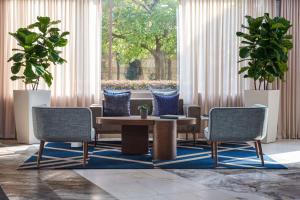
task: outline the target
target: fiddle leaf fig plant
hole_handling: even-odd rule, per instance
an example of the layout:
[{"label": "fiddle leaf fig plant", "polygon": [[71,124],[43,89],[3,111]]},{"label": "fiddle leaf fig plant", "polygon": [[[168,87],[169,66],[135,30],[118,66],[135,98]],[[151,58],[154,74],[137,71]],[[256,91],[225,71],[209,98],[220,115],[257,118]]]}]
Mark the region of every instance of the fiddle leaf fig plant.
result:
[{"label": "fiddle leaf fig plant", "polygon": [[11,80],[17,80],[21,79],[26,85],[31,84],[33,90],[37,90],[39,85],[40,79],[43,79],[50,88],[53,78],[52,74],[49,70],[49,66],[52,64],[62,64],[66,62],[66,60],[59,56],[62,53],[61,48],[67,45],[68,41],[66,37],[70,32],[61,32],[59,28],[54,27],[62,21],[53,21],[48,17],[44,17],[38,16],[36,22],[30,25],[25,28],[19,28],[15,33],[8,33],[11,35],[17,40],[19,47],[11,50],[15,52],[15,54],[9,58],[8,62],[12,62],[11,71],[13,75],[11,76]]},{"label": "fiddle leaf fig plant", "polygon": [[239,74],[244,74],[244,78],[250,78],[254,80],[254,84],[255,90],[263,88],[264,90],[268,90],[268,85],[277,79],[283,80],[285,74],[288,70],[288,51],[293,48],[292,35],[288,35],[288,31],[291,26],[291,22],[281,17],[270,18],[269,14],[265,12],[264,16],[254,18],[250,16],[245,16],[249,26],[242,25],[242,28],[246,29],[246,32],[237,32],[236,35],[242,39],[241,43],[242,45],[239,50],[239,55],[241,59],[239,62],[248,61],[246,66],[242,67],[239,71]]}]

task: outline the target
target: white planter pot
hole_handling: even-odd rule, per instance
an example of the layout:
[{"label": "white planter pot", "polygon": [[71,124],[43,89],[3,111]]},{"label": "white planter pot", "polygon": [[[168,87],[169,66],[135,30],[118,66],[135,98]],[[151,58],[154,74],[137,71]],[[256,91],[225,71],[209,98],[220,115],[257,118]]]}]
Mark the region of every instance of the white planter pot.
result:
[{"label": "white planter pot", "polygon": [[45,106],[49,107],[50,105],[51,96],[51,92],[47,90],[14,90],[13,94],[14,98],[14,109],[16,128],[17,135],[17,139],[18,143],[23,143],[28,144],[39,143],[39,140],[36,139],[34,135],[33,129],[32,118],[32,107],[37,106]]},{"label": "white planter pot", "polygon": [[262,104],[267,106],[268,108],[268,121],[267,134],[265,138],[264,138],[262,142],[264,143],[268,143],[275,142],[277,137],[277,133],[278,119],[279,111],[280,91],[278,90],[246,90],[244,94],[245,102],[245,106],[248,107],[252,106],[255,104]]}]

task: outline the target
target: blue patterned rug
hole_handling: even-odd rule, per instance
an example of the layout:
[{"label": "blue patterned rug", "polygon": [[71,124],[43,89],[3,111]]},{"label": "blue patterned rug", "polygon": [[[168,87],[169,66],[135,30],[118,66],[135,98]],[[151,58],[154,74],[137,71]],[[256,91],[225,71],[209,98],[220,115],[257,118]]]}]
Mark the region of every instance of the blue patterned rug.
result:
[{"label": "blue patterned rug", "polygon": [[[165,161],[157,162],[152,161],[151,149],[149,154],[136,156],[121,154],[121,143],[118,141],[108,141],[106,142],[98,142],[97,147],[89,146],[89,159],[88,163],[84,168],[82,165],[82,148],[71,148],[69,143],[48,143],[45,147],[41,164],[41,169],[107,169],[151,169],[155,168],[168,169],[213,169],[214,163],[211,157],[211,150],[210,146],[203,142],[195,145],[191,142],[180,142],[177,146],[177,159]],[[262,166],[259,158],[257,158],[255,149],[246,143],[224,143],[218,146],[219,168],[238,169],[286,169],[286,167],[273,160],[264,154],[265,166]],[[23,163],[18,169],[36,169],[36,161],[37,153],[36,153]]]},{"label": "blue patterned rug", "polygon": [[0,200],[9,200],[2,188],[0,186]]}]

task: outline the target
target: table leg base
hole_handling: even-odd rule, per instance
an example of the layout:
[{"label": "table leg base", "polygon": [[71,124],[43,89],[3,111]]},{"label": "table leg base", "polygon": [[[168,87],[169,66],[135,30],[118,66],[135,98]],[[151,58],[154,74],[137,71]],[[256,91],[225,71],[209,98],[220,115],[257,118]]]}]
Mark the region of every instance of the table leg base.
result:
[{"label": "table leg base", "polygon": [[176,159],[177,149],[176,150],[177,143],[176,145],[177,125],[176,120],[164,120],[162,121],[156,121],[155,126],[154,124],[154,129],[153,134],[154,132],[153,153],[153,160],[172,160]]},{"label": "table leg base", "polygon": [[148,126],[143,126],[127,125],[123,125],[122,128],[122,152],[123,154],[136,155],[148,154],[149,152],[149,147],[148,130]]}]

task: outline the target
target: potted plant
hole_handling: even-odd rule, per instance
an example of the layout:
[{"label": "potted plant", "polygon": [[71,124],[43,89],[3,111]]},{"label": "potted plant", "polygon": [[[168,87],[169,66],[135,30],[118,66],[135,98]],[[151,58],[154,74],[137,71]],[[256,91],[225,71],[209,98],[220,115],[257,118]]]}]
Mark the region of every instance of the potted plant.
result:
[{"label": "potted plant", "polygon": [[55,27],[61,21],[53,21],[48,17],[37,17],[37,21],[26,28],[19,28],[15,33],[10,33],[17,41],[19,47],[11,50],[16,53],[7,61],[13,63],[11,67],[12,75],[10,79],[14,81],[19,80],[23,80],[26,90],[14,90],[14,106],[16,127],[18,143],[33,143],[38,142],[33,135],[32,118],[31,110],[33,106],[39,106],[41,105],[50,106],[50,99],[51,95],[50,90],[38,90],[38,87],[41,80],[44,80],[48,87],[50,87],[52,83],[53,77],[49,69],[50,65],[62,64],[67,61],[60,57],[61,51],[57,49],[66,46],[68,41],[65,37],[70,33],[68,32],[61,32],[59,28]]},{"label": "potted plant", "polygon": [[288,30],[292,25],[289,21],[281,17],[270,18],[269,14],[265,12],[264,16],[254,18],[250,16],[246,16],[248,24],[248,26],[242,25],[242,28],[246,29],[246,32],[237,32],[236,35],[242,39],[239,54],[241,59],[239,62],[247,61],[247,66],[242,67],[239,71],[239,74],[244,74],[244,78],[248,78],[253,79],[254,90],[246,90],[244,95],[245,101],[245,106],[251,106],[254,104],[263,104],[268,106],[268,129],[266,138],[263,141],[267,143],[276,141],[279,108],[280,90],[270,90],[270,85],[277,80],[283,80],[288,68],[287,62],[288,62],[288,51],[293,48],[292,35],[288,35]]},{"label": "potted plant", "polygon": [[140,112],[141,119],[147,119],[148,113],[148,111],[149,109],[147,105],[141,105],[143,106],[139,106],[138,109]]}]

